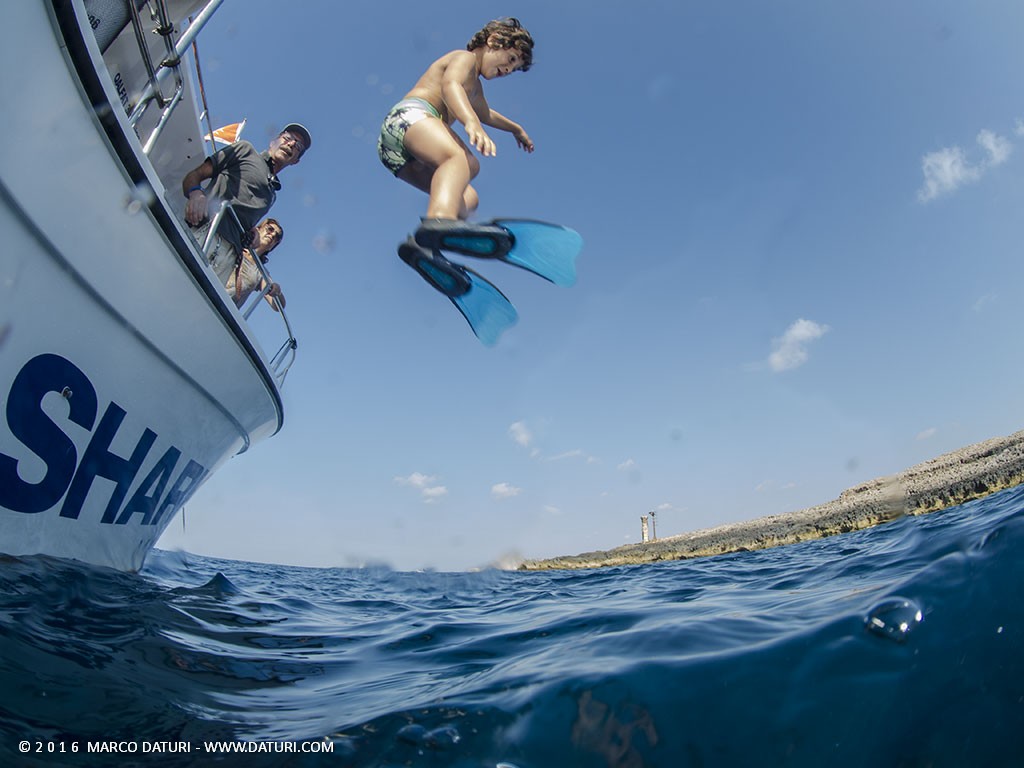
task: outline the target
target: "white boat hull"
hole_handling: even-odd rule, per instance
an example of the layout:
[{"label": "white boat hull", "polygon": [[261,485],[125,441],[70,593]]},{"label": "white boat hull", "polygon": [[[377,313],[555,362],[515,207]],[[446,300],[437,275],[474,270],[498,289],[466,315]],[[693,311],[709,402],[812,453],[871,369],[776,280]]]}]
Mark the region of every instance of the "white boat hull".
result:
[{"label": "white boat hull", "polygon": [[168,523],[206,478],[229,458],[280,429],[283,419],[280,394],[263,353],[212,273],[188,244],[188,235],[164,203],[164,190],[128,129],[121,143],[90,106],[97,94],[88,94],[60,47],[64,43],[48,3],[17,2],[6,11],[18,32],[0,50],[0,97],[17,137],[0,145],[0,408],[0,551],[13,555],[43,554],[136,571]]}]

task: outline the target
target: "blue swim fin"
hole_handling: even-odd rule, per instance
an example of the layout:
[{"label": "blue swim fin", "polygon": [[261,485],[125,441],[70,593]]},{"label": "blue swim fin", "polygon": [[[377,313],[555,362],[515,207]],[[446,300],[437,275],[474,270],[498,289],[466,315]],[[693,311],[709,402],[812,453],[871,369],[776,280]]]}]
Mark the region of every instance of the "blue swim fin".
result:
[{"label": "blue swim fin", "polygon": [[583,239],[576,231],[564,226],[532,220],[499,219],[492,223],[508,231],[513,236],[513,246],[507,254],[499,258],[504,261],[529,271],[559,286],[572,286],[576,280],[576,259],[582,249]]},{"label": "blue swim fin", "polygon": [[509,232],[502,227],[492,224],[478,224],[456,219],[424,218],[414,237],[416,243],[422,247],[432,250],[443,250],[483,258],[499,258],[508,252],[513,246],[512,238]]},{"label": "blue swim fin", "polygon": [[418,245],[410,238],[398,246],[398,252],[401,259],[420,274],[429,284],[448,298],[466,319],[474,333],[485,346],[493,346],[505,330],[517,322],[518,316],[516,309],[498,288],[474,271],[456,263],[451,262],[436,250],[432,252]]},{"label": "blue swim fin", "polygon": [[574,284],[576,277],[575,261],[582,247],[582,237],[572,229],[558,225],[535,220],[501,219],[485,224],[472,224],[464,221],[441,219],[424,219],[414,238],[419,245],[432,250],[445,250],[481,258],[494,258],[527,270],[558,285],[567,286]]}]

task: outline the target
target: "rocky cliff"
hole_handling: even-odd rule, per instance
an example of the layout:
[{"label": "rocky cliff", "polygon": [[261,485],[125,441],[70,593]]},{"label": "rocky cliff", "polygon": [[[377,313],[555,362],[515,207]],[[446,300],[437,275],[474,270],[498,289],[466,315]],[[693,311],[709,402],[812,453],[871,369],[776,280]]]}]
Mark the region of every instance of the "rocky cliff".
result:
[{"label": "rocky cliff", "polygon": [[662,538],[655,542],[621,546],[611,550],[540,560],[527,560],[518,567],[523,570],[591,568],[692,558],[785,545],[867,528],[907,514],[922,514],[948,508],[1024,482],[1024,430],[1006,437],[996,438],[972,445],[917,465],[891,476],[876,479],[844,491],[837,499],[808,509]]}]

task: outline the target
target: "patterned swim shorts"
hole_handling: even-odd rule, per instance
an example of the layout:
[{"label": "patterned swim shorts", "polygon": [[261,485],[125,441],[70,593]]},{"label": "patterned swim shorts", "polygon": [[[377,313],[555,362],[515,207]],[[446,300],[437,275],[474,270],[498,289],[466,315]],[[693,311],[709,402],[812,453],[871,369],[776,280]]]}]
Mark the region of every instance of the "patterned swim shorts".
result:
[{"label": "patterned swim shorts", "polygon": [[410,126],[428,117],[441,118],[438,110],[424,99],[410,98],[402,101],[393,107],[384,120],[378,142],[378,151],[381,162],[396,176],[413,157],[406,149],[404,145],[405,134]]}]

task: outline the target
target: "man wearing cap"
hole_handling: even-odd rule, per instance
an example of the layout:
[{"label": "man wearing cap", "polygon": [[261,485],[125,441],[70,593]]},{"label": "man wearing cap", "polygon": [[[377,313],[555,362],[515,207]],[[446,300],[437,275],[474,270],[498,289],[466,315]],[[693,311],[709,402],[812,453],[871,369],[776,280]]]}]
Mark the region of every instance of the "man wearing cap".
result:
[{"label": "man wearing cap", "polygon": [[[282,187],[276,175],[283,169],[298,162],[311,145],[311,135],[305,127],[297,123],[290,123],[271,141],[267,150],[260,154],[248,141],[238,141],[217,151],[183,178],[182,189],[187,201],[185,219],[201,244],[206,240],[210,215],[216,213],[221,201],[231,203],[239,223],[227,212],[220,223],[208,256],[211,266],[225,285],[242,255],[244,233],[248,233],[266,214],[275,202],[277,190]],[[204,189],[203,182],[209,182]]]}]

